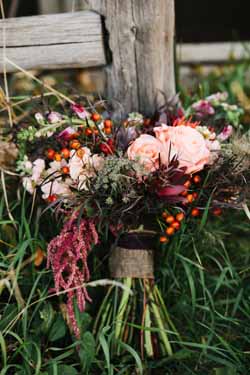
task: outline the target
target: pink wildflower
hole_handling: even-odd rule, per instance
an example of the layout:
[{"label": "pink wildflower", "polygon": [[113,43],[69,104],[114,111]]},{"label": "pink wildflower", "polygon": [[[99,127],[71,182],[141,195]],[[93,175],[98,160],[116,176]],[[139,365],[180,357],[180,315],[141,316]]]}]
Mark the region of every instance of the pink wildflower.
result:
[{"label": "pink wildflower", "polygon": [[79,338],[80,334],[80,331],[76,321],[74,310],[74,298],[76,298],[77,304],[80,311],[84,311],[86,300],[90,301],[90,298],[84,285],[89,279],[90,275],[87,263],[87,257],[93,245],[97,244],[98,240],[98,237],[93,220],[89,219],[82,219],[78,223],[78,212],[74,212],[71,217],[64,225],[59,235],[50,241],[48,248],[47,268],[51,264],[55,285],[55,289],[58,294],[61,289],[67,291],[67,311],[72,324],[75,335]]},{"label": "pink wildflower", "polygon": [[53,111],[51,113],[50,111],[47,115],[47,117],[48,121],[52,124],[57,123],[62,120],[62,117],[60,113]]},{"label": "pink wildflower", "polygon": [[205,100],[199,100],[199,101],[193,104],[192,107],[196,112],[196,116],[200,117],[201,118],[207,115],[212,115],[216,112],[215,111],[213,107],[209,101]]},{"label": "pink wildflower", "polygon": [[83,106],[82,106],[78,104],[72,104],[71,107],[72,110],[79,118],[84,119],[87,117],[88,117],[88,113]]},{"label": "pink wildflower", "polygon": [[226,140],[232,135],[233,131],[233,127],[230,125],[228,125],[224,127],[222,131],[217,137],[220,141],[224,141]]},{"label": "pink wildflower", "polygon": [[66,140],[70,140],[72,137],[76,132],[76,130],[75,129],[71,127],[67,127],[67,128],[63,130],[59,133],[58,137],[63,139]]}]

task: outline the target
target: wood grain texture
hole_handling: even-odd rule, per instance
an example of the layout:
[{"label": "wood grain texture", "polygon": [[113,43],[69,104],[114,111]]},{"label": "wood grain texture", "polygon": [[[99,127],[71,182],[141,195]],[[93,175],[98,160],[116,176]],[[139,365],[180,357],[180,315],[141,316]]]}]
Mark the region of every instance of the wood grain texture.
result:
[{"label": "wood grain texture", "polygon": [[152,114],[155,110],[157,105],[162,104],[164,100],[163,96],[158,93],[162,92],[168,97],[174,95],[175,91],[174,64],[174,0],[85,0],[83,3],[104,16],[106,28],[109,34],[109,46],[112,53],[112,62],[106,70],[107,76],[107,96],[117,99],[124,107],[124,112],[133,111],[142,111],[147,114]]},{"label": "wood grain texture", "polygon": [[[99,15],[93,12],[85,11],[80,12],[48,15],[8,19],[0,21],[0,58],[1,64],[0,69],[3,70],[3,46],[6,45],[5,51],[8,58],[18,65],[25,69],[38,68],[86,67],[99,66],[104,65],[106,61],[103,41],[101,20]],[[7,71],[13,71],[13,67],[7,64]]]}]

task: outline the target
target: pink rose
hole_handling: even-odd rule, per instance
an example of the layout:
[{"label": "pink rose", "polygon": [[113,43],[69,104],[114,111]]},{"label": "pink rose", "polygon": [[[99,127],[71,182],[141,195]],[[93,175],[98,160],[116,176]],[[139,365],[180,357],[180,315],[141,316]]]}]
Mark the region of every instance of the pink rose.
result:
[{"label": "pink rose", "polygon": [[187,168],[185,173],[190,174],[196,172],[203,169],[205,165],[209,163],[210,157],[210,152],[206,144],[204,137],[195,129],[188,126],[182,126],[172,127],[164,125],[160,127],[156,127],[154,130],[156,134],[157,139],[166,144],[169,149],[168,143],[171,142],[171,153],[175,153],[179,162],[179,166]]},{"label": "pink rose", "polygon": [[171,141],[171,134],[170,129],[171,131],[172,127],[162,124],[161,126],[157,127],[154,128],[154,130],[156,137],[162,144],[168,156],[168,160],[170,160],[170,162],[177,153],[172,142]]},{"label": "pink rose", "polygon": [[134,141],[129,147],[127,151],[129,160],[136,160],[138,157],[138,161],[145,167],[146,172],[152,172],[159,168],[159,159],[162,164],[168,164],[168,154],[165,149],[162,142],[161,142],[151,135],[143,134]]}]

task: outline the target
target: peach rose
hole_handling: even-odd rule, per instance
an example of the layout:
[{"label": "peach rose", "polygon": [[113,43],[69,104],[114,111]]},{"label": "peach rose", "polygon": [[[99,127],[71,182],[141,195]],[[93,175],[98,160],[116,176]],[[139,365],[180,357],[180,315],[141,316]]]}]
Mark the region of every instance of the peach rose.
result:
[{"label": "peach rose", "polygon": [[156,137],[163,145],[166,153],[167,153],[169,161],[170,159],[170,162],[177,153],[172,142],[171,141],[171,131],[172,127],[170,127],[164,124],[160,125],[162,126],[156,127],[155,126],[154,130]]},{"label": "peach rose", "polygon": [[134,141],[129,147],[127,151],[129,160],[136,160],[138,157],[138,161],[145,167],[146,172],[152,172],[159,168],[159,157],[162,164],[167,164],[168,160],[168,154],[165,149],[162,143],[154,137],[150,135],[143,134]]},{"label": "peach rose", "polygon": [[208,147],[204,138],[196,129],[186,126],[171,127],[166,125],[162,125],[161,127],[156,127],[154,130],[156,134],[157,139],[167,145],[170,140],[172,150],[177,156],[179,163],[179,167],[187,167],[186,173],[189,174],[196,172],[203,169],[205,165],[209,163],[210,159],[210,152]]}]

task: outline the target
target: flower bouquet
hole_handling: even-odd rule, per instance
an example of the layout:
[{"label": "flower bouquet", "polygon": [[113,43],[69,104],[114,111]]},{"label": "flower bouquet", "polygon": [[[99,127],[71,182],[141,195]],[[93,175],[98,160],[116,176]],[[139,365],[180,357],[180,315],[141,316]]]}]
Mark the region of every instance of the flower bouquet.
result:
[{"label": "flower bouquet", "polygon": [[169,315],[164,301],[154,279],[154,258],[159,248],[166,248],[172,236],[179,232],[182,225],[200,216],[209,214],[220,215],[225,207],[244,208],[248,215],[247,201],[249,197],[249,171],[250,161],[248,132],[240,127],[241,108],[228,105],[226,95],[219,93],[192,104],[185,112],[175,99],[159,109],[153,118],[146,118],[136,112],[118,120],[103,100],[88,108],[80,103],[74,104],[61,113],[53,111],[36,114],[32,124],[24,124],[16,126],[13,136],[19,150],[17,169],[21,176],[24,188],[31,194],[37,192],[47,205],[63,218],[64,223],[61,232],[48,244],[47,266],[52,268],[56,292],[67,291],[67,312],[77,338],[80,334],[75,315],[75,303],[82,312],[87,301],[91,301],[85,285],[89,278],[88,255],[92,247],[110,237],[114,244],[109,252],[111,277],[121,280],[126,288],[121,291],[114,286],[110,287],[100,307],[93,329],[97,337],[109,326],[114,326],[114,353],[119,354],[129,342],[140,347],[143,356],[172,355],[174,349],[170,339],[179,335]]}]

